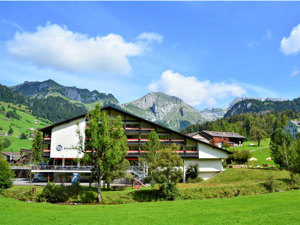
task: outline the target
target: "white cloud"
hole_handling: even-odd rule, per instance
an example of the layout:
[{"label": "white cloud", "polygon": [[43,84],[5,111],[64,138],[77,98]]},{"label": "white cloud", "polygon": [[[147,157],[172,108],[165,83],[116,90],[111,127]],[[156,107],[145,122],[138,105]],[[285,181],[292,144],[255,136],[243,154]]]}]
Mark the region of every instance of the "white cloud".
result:
[{"label": "white cloud", "polygon": [[137,37],[137,40],[142,41],[146,41],[148,43],[158,43],[158,44],[162,43],[163,39],[163,36],[157,33],[151,32],[149,33],[145,32],[141,34]]},{"label": "white cloud", "polygon": [[290,78],[291,78],[299,74],[300,72],[299,70],[295,70],[290,74]]},{"label": "white cloud", "polygon": [[295,54],[299,52],[300,52],[300,25],[299,23],[296,27],[295,26],[291,32],[289,37],[283,37],[283,39],[281,41],[281,51],[286,55],[291,54]]},{"label": "white cloud", "polygon": [[220,83],[212,83],[208,80],[204,81],[199,81],[196,77],[190,76],[184,76],[178,73],[174,73],[172,70],[168,70],[162,73],[160,80],[151,83],[148,87],[149,91],[158,91],[181,98],[187,103],[193,106],[196,106],[205,103],[210,106],[213,106],[217,104],[217,99],[224,98],[230,96],[234,96],[238,97],[246,93],[245,89],[235,84],[230,84],[222,82]]},{"label": "white cloud", "polygon": [[5,19],[1,19],[0,22],[7,25],[12,26],[21,31],[23,31],[23,28],[18,24],[12,21]]},{"label": "white cloud", "polygon": [[39,26],[35,32],[17,32],[13,40],[7,42],[8,51],[12,56],[29,61],[41,67],[46,68],[48,67],[60,70],[75,72],[102,72],[122,74],[126,74],[130,72],[131,68],[128,57],[140,55],[145,49],[145,44],[126,42],[120,35],[114,34],[110,34],[103,36],[90,37],[87,35],[71,31],[64,27],[54,24],[47,23],[44,27]]}]

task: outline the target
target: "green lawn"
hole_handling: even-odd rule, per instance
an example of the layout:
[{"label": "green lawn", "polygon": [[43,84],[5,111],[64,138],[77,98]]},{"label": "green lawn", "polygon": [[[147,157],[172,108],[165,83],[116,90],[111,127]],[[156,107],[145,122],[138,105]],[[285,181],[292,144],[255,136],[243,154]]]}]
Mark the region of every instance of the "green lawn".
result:
[{"label": "green lawn", "polygon": [[[242,146],[237,147],[233,147],[230,149],[246,150],[253,151],[253,150],[269,146],[270,142],[270,138],[266,138],[266,139],[261,140],[260,146],[259,147],[256,141],[245,141]],[[252,144],[254,145],[249,145]]]},{"label": "green lawn", "polygon": [[[257,145],[257,142],[251,141],[247,141],[243,143],[243,146],[236,147],[230,148],[231,150],[235,149],[240,150],[244,150],[251,151],[252,157],[256,158],[258,160],[254,162],[254,165],[258,165],[262,166],[262,164],[266,164],[270,165],[275,166],[274,162],[272,161],[267,161],[266,159],[269,157],[271,157],[269,145],[270,143],[270,138],[266,138],[261,141],[260,146]],[[252,144],[254,145],[249,145]]]},{"label": "green lawn", "polygon": [[131,225],[136,224],[140,225],[151,224],[169,224],[173,225],[178,224],[299,224],[300,204],[300,190],[254,196],[248,196],[226,199],[195,200],[191,200],[168,202],[161,202],[141,203],[117,205],[79,205],[75,206],[63,205],[57,205],[46,203],[23,202],[13,199],[7,199],[0,196],[0,220],[2,225],[9,224],[21,224],[25,225],[44,224],[62,225],[71,224],[91,224],[95,225],[100,224],[114,224]]}]

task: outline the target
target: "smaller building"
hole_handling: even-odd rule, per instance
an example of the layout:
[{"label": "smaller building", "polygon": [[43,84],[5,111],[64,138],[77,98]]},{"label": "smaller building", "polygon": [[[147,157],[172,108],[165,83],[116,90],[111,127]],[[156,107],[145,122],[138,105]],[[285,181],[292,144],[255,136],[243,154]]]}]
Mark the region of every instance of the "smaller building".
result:
[{"label": "smaller building", "polygon": [[300,121],[298,121],[290,120],[286,126],[284,128],[286,133],[291,135],[294,139],[297,138],[297,135],[300,131]]},{"label": "smaller building", "polygon": [[8,135],[7,131],[6,133],[0,133],[0,136],[8,136]]},{"label": "smaller building", "polygon": [[222,147],[224,143],[226,143],[230,145],[232,147],[241,145],[245,139],[245,137],[241,135],[231,132],[210,131],[200,131],[202,132],[198,132],[187,134],[187,135],[197,139],[218,147]]},{"label": "smaller building", "polygon": [[[15,164],[20,162],[21,160],[21,153],[17,152],[13,152],[12,154],[12,158],[11,163]],[[10,162],[10,156],[11,152],[2,152],[2,156],[3,155],[5,160],[9,162]]]},{"label": "smaller building", "polygon": [[19,163],[23,163],[27,162],[28,163],[32,163],[32,160],[33,154],[32,150],[26,149],[20,149],[20,152],[13,152],[12,155],[12,160],[10,161],[10,158],[11,152],[1,152],[4,157],[6,161],[10,162],[13,164]]},{"label": "smaller building", "polygon": [[202,135],[201,132],[197,131],[199,132],[188,133],[187,136],[189,136],[198,140],[206,143],[210,143],[211,140],[212,142],[212,139],[210,139],[206,136]]}]

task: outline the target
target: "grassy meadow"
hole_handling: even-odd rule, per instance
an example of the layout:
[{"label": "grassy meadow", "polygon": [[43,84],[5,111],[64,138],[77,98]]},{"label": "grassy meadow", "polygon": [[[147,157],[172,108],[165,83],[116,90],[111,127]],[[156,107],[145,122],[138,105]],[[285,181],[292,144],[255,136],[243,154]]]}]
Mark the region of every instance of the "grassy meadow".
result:
[{"label": "grassy meadow", "polygon": [[236,149],[239,150],[246,150],[251,152],[252,157],[256,158],[258,160],[252,163],[255,165],[253,166],[257,165],[262,166],[263,164],[267,164],[272,166],[276,166],[275,165],[273,161],[267,161],[266,159],[271,156],[269,145],[270,143],[270,138],[266,138],[261,141],[260,146],[258,146],[256,141],[248,141],[244,142],[242,146],[234,147],[230,148],[230,150]]},{"label": "grassy meadow", "polygon": [[117,205],[60,205],[45,203],[24,202],[13,199],[0,197],[0,220],[2,225],[15,224],[31,225],[40,224],[51,224],[55,225],[76,224],[91,224],[95,225],[100,224],[120,224],[124,225],[128,224],[132,225],[136,224],[141,225],[149,224],[153,225],[158,224],[226,224],[299,224],[300,202],[300,190],[294,190],[296,191],[282,192],[256,196],[247,196],[225,199],[191,200],[184,200],[169,202],[161,202],[141,203]]},{"label": "grassy meadow", "polygon": [[[2,151],[10,151],[12,146],[13,152],[19,152],[21,148],[27,149],[31,149],[31,140],[27,139],[19,139],[21,133],[25,133],[29,138],[30,133],[35,132],[27,129],[30,128],[34,128],[34,130],[49,125],[49,122],[43,119],[42,120],[34,116],[30,115],[30,111],[23,105],[15,105],[10,103],[0,102],[0,108],[4,107],[5,111],[0,110],[0,133],[7,133],[11,125],[13,129],[13,134],[10,136],[1,137],[6,138],[11,141],[11,145]],[[13,110],[12,108],[16,109],[16,113],[20,116],[20,119],[13,118],[9,118],[7,122],[6,117],[6,113]],[[34,122],[37,120],[37,123]]]}]

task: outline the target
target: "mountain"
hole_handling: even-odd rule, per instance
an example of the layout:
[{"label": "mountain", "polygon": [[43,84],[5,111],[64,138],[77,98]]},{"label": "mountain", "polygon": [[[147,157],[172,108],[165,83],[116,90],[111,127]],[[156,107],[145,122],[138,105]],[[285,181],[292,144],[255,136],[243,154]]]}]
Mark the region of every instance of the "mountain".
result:
[{"label": "mountain", "polygon": [[69,87],[61,85],[54,81],[50,79],[45,81],[39,82],[38,81],[32,82],[26,81],[19,85],[11,87],[12,90],[16,91],[25,95],[29,97],[46,98],[49,96],[59,96],[75,102],[84,104],[88,107],[89,104],[101,103],[101,105],[108,104],[112,103],[118,105],[119,103],[117,99],[111,94],[107,94],[98,92],[97,90],[91,91],[87,89],[82,89],[75,87]]},{"label": "mountain", "polygon": [[228,108],[210,108],[200,111],[201,114],[205,121],[211,121],[216,120],[222,118],[223,118],[223,117],[228,110]]},{"label": "mountain", "polygon": [[190,125],[191,124],[204,122],[205,120],[202,116],[200,112],[191,106],[185,103],[182,99],[172,96],[167,95],[163,93],[157,92],[151,92],[135,101],[128,103],[122,105],[122,108],[134,114],[144,118],[151,121],[159,123],[176,130],[180,130]]},{"label": "mountain", "polygon": [[241,101],[233,105],[229,111],[224,115],[224,118],[231,117],[229,116],[245,113],[256,113],[275,112],[279,112],[283,111],[290,110],[296,113],[300,112],[300,98],[297,98],[293,100],[285,100],[279,99],[279,101],[275,101],[274,99],[267,98],[263,100],[251,99],[249,99]]},{"label": "mountain", "polygon": [[262,102],[266,101],[273,102],[278,102],[287,101],[286,99],[280,98],[268,98],[270,97],[265,98],[261,98],[245,97],[236,97],[227,107],[223,108],[215,108],[207,109],[200,111],[203,117],[206,121],[211,121],[223,118],[226,113],[231,110],[234,105],[242,101],[249,100],[256,100]]},{"label": "mountain", "polygon": [[86,107],[81,104],[73,103],[61,97],[57,96],[50,96],[46,98],[35,98],[37,97],[31,98],[26,96],[18,92],[16,92],[5,86],[0,85],[0,101],[8,103],[12,103],[18,105],[22,105],[26,106],[27,110],[34,116],[47,119],[52,122],[60,120],[64,120],[78,115],[87,112]]}]

